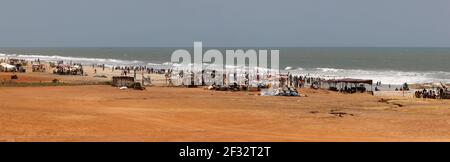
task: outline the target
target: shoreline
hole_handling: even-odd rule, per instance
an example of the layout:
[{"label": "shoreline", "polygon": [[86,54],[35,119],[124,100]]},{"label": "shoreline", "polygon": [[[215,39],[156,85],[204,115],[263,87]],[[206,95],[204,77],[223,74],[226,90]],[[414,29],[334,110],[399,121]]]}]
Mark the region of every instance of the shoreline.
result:
[{"label": "shoreline", "polygon": [[[406,82],[409,84],[426,85],[442,81],[450,87],[450,71],[435,70],[421,71],[406,71],[391,69],[380,70],[372,69],[359,69],[347,68],[343,69],[335,67],[326,67],[318,66],[314,68],[307,68],[297,67],[293,68],[290,66],[286,66],[291,70],[287,70],[281,67],[280,72],[286,73],[289,72],[293,74],[297,74],[307,76],[307,74],[312,74],[311,77],[317,77],[330,79],[337,78],[352,78],[371,79],[375,81],[381,81],[388,86],[389,82],[393,86],[398,86]],[[87,57],[47,55],[33,55],[21,54],[19,58],[17,54],[12,55],[4,54],[4,56],[0,55],[0,59],[15,58],[24,59],[30,61],[40,59],[47,62],[51,61],[54,62],[62,60],[66,62],[81,63],[87,67],[93,64],[97,65],[104,64],[109,68],[113,66],[144,66],[158,68],[168,68],[167,62],[163,63],[154,63],[138,60],[115,59],[109,58],[93,58]],[[447,76],[443,78],[434,78],[437,76],[441,76],[443,75]],[[402,77],[402,80],[397,78]]]}]

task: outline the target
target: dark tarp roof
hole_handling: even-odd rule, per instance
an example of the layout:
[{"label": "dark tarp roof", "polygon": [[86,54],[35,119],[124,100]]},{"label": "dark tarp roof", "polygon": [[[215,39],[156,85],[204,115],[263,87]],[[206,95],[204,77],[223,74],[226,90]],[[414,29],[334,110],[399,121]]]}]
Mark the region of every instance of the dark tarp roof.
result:
[{"label": "dark tarp roof", "polygon": [[372,84],[373,82],[373,80],[357,79],[347,78],[343,78],[345,79],[335,79],[327,80],[327,82],[342,83],[357,83]]}]

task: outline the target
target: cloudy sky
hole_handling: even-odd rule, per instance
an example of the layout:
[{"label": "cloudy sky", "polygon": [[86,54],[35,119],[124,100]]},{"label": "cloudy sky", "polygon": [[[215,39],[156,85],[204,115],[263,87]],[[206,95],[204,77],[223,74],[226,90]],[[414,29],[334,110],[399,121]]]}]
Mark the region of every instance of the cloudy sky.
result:
[{"label": "cloudy sky", "polygon": [[68,0],[0,0],[0,47],[21,47],[100,46],[192,46],[193,41],[203,41],[205,46],[293,46],[297,47],[334,46],[366,46],[450,47],[450,0],[444,0],[221,0]]}]

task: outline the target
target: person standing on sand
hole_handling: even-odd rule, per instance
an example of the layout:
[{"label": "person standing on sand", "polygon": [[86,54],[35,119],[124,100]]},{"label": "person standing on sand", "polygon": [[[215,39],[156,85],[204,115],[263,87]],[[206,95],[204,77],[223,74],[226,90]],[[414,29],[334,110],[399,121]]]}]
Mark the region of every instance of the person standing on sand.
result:
[{"label": "person standing on sand", "polygon": [[95,70],[94,68],[94,74],[98,73],[97,72],[96,68]]},{"label": "person standing on sand", "polygon": [[293,79],[292,74],[289,74],[288,78],[289,76],[289,86],[291,86],[292,88],[293,84]]},{"label": "person standing on sand", "polygon": [[298,80],[297,76],[296,74],[293,78],[293,80],[294,84],[293,82],[294,88],[298,88],[298,82],[297,78]]}]

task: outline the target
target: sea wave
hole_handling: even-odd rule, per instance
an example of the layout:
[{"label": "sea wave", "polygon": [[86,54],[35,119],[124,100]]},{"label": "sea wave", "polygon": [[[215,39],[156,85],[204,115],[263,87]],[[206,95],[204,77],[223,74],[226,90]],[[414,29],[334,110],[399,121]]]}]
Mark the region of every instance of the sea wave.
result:
[{"label": "sea wave", "polygon": [[0,57],[5,57],[21,59],[28,60],[36,60],[38,59],[44,61],[70,61],[74,63],[89,64],[104,64],[109,66],[118,65],[137,65],[144,64],[144,62],[136,60],[122,60],[118,59],[102,58],[98,58],[78,57],[67,56],[51,55],[32,55],[14,54],[10,54],[0,53]]},{"label": "sea wave", "polygon": [[325,68],[322,67],[318,68],[300,68],[290,71],[294,74],[303,75],[307,75],[315,77],[320,77],[329,79],[340,78],[348,78],[371,79],[375,82],[379,81],[383,84],[390,84],[397,85],[405,83],[430,83],[437,82],[450,83],[450,72],[440,71],[409,71],[387,70],[376,70],[354,69]]},{"label": "sea wave", "polygon": [[318,70],[324,72],[337,72],[345,70],[343,69],[328,68],[324,68],[318,67],[320,68],[315,68]]}]

